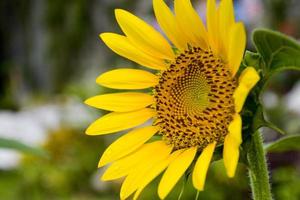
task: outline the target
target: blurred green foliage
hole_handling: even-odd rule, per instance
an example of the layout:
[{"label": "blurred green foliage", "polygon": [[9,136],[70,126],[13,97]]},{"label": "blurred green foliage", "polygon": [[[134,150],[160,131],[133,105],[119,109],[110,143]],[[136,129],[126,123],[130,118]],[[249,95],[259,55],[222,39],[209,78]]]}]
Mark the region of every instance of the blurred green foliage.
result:
[{"label": "blurred green foliage", "polygon": [[275,199],[284,200],[284,199],[293,200],[298,200],[300,197],[300,191],[299,187],[300,183],[300,178],[299,180],[300,175],[299,170],[292,166],[286,166],[284,167],[280,167],[273,172],[272,180],[273,188]]},{"label": "blurred green foliage", "polygon": [[108,198],[113,198],[117,193],[111,188],[104,192],[100,192],[92,187],[92,181],[91,177],[95,175],[96,164],[97,164],[99,157],[99,152],[103,151],[104,143],[100,138],[95,138],[82,135],[82,132],[72,130],[64,129],[54,133],[50,133],[48,141],[44,144],[44,148],[49,154],[49,158],[38,157],[34,156],[24,155],[20,167],[16,169],[8,171],[0,171],[0,199],[12,200],[17,199],[26,199],[30,200],[47,199],[95,199],[98,197],[104,196]]},{"label": "blurred green foliage", "polygon": [[55,84],[54,88],[59,92],[61,91],[63,86],[65,82],[69,82],[74,75],[74,74],[79,75],[82,69],[80,69],[78,64],[80,61],[78,56],[86,40],[87,35],[90,31],[91,25],[89,11],[90,2],[83,0],[66,1],[56,0],[46,0],[46,5],[45,24],[48,30],[49,37],[48,46],[48,61],[51,65],[56,66],[54,72],[55,76],[53,81]]},{"label": "blurred green foliage", "polygon": [[3,138],[0,137],[0,149],[2,148],[16,150],[20,152],[27,153],[33,155],[45,157],[49,156],[47,154],[47,153],[44,149],[30,146],[22,143],[17,140],[15,140]]}]

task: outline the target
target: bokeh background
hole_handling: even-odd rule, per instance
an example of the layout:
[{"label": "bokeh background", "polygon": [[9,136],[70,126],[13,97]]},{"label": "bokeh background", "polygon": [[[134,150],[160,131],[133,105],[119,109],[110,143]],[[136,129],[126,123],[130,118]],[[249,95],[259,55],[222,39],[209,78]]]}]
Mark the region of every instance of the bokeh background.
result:
[{"label": "bokeh background", "polygon": [[[10,146],[19,149],[0,148],[0,200],[26,199],[30,200],[49,199],[117,199],[121,181],[101,182],[99,178],[105,169],[97,169],[97,163],[103,150],[120,134],[105,136],[86,136],[83,130],[103,113],[82,103],[87,98],[110,90],[96,85],[95,80],[99,74],[110,69],[130,66],[140,68],[136,64],[117,56],[109,50],[97,35],[102,32],[120,32],[114,17],[114,8],[122,8],[133,12],[158,28],[153,16],[151,0],[72,0],[68,1],[56,0],[0,0],[0,138],[10,141]],[[245,21],[248,34],[248,49],[254,50],[250,38],[251,32],[254,28],[263,27],[277,30],[299,39],[300,35],[300,1],[294,0],[235,0],[236,18]],[[300,72],[291,71],[279,74],[273,77],[263,98],[269,119],[289,134],[300,134]],[[274,198],[280,200],[300,200],[300,154],[297,152],[269,153],[268,156]],[[200,193],[200,199],[251,199],[250,190],[245,166],[241,165],[235,178],[227,179],[222,162],[215,162],[209,170],[205,191]],[[156,195],[157,179],[142,194],[141,199],[159,199]],[[181,199],[195,199],[196,192],[188,180]],[[277,139],[282,136],[268,129],[263,129],[263,133],[266,143]],[[203,20],[205,15],[205,1],[198,0],[193,2]],[[177,199],[184,180],[180,180],[168,199]],[[172,0],[167,1],[172,7]]]}]

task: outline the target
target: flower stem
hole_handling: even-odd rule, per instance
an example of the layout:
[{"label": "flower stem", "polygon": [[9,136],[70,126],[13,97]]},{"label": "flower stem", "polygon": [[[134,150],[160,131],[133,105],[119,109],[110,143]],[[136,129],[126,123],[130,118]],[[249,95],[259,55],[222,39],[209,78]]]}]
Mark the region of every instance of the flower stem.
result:
[{"label": "flower stem", "polygon": [[249,175],[252,194],[254,200],[270,200],[272,199],[270,183],[269,182],[269,175],[268,171],[267,166],[264,149],[263,148],[263,143],[261,135],[259,131],[257,131],[250,137],[252,137],[247,146],[247,156]]},{"label": "flower stem", "polygon": [[198,200],[199,198],[200,191],[198,189],[196,195],[195,200]]},{"label": "flower stem", "polygon": [[184,178],[181,189],[179,196],[178,195],[178,200],[181,200],[182,196],[183,195],[186,183],[186,179],[185,181],[186,178]]}]

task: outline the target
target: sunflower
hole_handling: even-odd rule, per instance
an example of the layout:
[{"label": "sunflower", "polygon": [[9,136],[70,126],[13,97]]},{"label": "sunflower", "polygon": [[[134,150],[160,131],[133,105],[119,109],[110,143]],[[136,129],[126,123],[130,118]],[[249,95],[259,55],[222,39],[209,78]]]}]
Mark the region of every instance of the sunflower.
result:
[{"label": "sunflower", "polygon": [[[100,85],[110,88],[134,91],[98,95],[87,100],[85,104],[112,112],[103,116],[90,125],[86,131],[87,135],[103,135],[134,128],[111,144],[104,152],[99,163],[99,167],[110,164],[102,177],[103,181],[118,179],[125,176],[120,193],[121,199],[125,199],[134,194],[134,199],[138,198],[142,190],[156,177],[164,171],[158,187],[159,198],[164,199],[190,166],[193,185],[198,190],[203,191],[207,172],[216,146],[223,146],[223,156],[225,168],[228,176],[233,177],[235,173],[239,157],[239,147],[242,141],[241,133],[242,127],[242,122],[240,114],[245,100],[249,92],[259,80],[259,75],[253,67],[246,67],[238,77],[237,72],[243,57],[246,41],[246,36],[243,24],[235,21],[232,0],[222,0],[217,7],[215,0],[207,0],[206,28],[189,0],[174,0],[174,15],[163,0],[153,0],[153,7],[157,22],[169,41],[150,25],[134,15],[124,10],[115,9],[116,20],[125,34],[103,33],[99,36],[109,48],[116,53],[138,64],[156,71],[155,73],[138,69],[122,68],[106,72],[99,76],[96,81]],[[136,91],[152,87],[151,93]],[[151,124],[145,123],[152,119]]]}]

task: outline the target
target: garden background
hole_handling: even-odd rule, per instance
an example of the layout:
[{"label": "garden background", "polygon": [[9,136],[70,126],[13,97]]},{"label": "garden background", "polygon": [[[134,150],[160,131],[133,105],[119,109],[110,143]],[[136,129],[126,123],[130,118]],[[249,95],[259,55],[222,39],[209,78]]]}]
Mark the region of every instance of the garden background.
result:
[{"label": "garden background", "polygon": [[[67,1],[55,0],[1,0],[0,5],[0,142],[7,141],[7,148],[0,147],[0,199],[6,200],[25,199],[31,200],[48,199],[72,199],[76,200],[95,199],[118,199],[120,181],[101,182],[99,178],[105,169],[97,169],[97,164],[102,152],[120,133],[107,136],[86,136],[84,132],[86,127],[103,112],[84,105],[83,101],[89,97],[112,90],[98,86],[95,82],[97,76],[110,69],[137,65],[111,52],[98,37],[99,32],[120,32],[114,17],[114,8],[122,8],[133,12],[158,28],[153,16],[152,2],[144,0],[74,0]],[[243,21],[246,25],[248,38],[248,50],[256,51],[251,44],[251,33],[254,28],[262,27],[280,31],[300,40],[300,1],[294,0],[234,0],[236,18]],[[300,71],[287,71],[273,77],[263,98],[269,120],[291,135],[300,133]],[[295,151],[268,152],[268,162],[271,173],[272,191],[276,200],[300,200],[300,153]],[[241,164],[234,179],[227,178],[222,162],[218,161],[209,170],[205,191],[200,193],[200,199],[251,199],[246,167]],[[141,199],[157,199],[156,192],[157,184],[151,183],[142,194]],[[270,142],[283,136],[269,129],[262,129],[265,142]],[[188,182],[181,199],[193,199],[197,193]],[[205,1],[198,0],[193,2],[201,17],[205,18]],[[169,199],[177,199],[183,181],[180,181],[173,192],[169,195]]]}]

